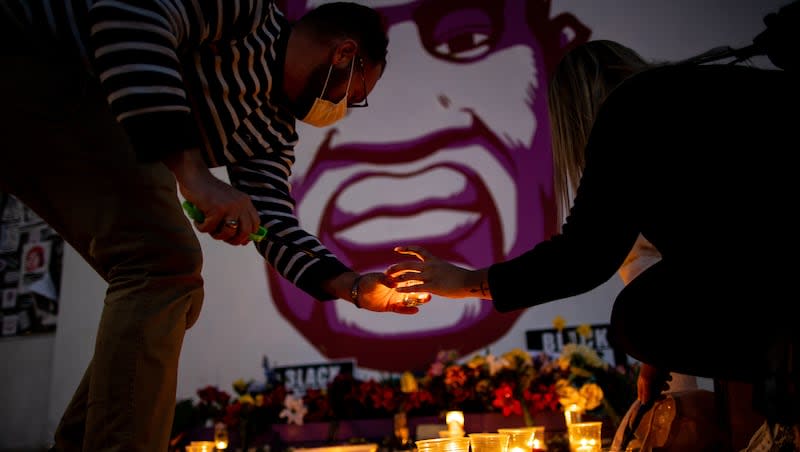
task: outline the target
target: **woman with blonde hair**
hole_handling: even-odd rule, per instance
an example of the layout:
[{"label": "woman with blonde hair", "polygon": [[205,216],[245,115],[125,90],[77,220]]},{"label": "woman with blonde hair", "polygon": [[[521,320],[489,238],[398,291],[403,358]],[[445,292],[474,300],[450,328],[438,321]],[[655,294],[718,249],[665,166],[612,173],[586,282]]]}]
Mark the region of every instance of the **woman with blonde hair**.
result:
[{"label": "woman with blonde hair", "polygon": [[[552,150],[554,166],[555,196],[560,222],[565,220],[582,175],[585,164],[584,150],[595,118],[602,103],[613,89],[630,76],[640,71],[663,64],[648,62],[635,51],[619,43],[609,40],[597,40],[589,42],[566,55],[563,63],[557,67],[549,85],[548,96],[548,108],[552,132]],[[678,390],[697,387],[695,377],[676,373],[670,374],[667,369],[658,369],[643,362],[637,383],[638,397],[639,402],[649,402],[664,389]],[[639,274],[661,258],[660,254],[651,243],[640,234],[618,272],[623,284],[627,285]],[[666,381],[673,381],[669,386]]]},{"label": "woman with blonde hair", "polygon": [[[797,333],[790,316],[784,315],[786,294],[794,291],[795,266],[775,264],[800,251],[797,238],[798,218],[786,212],[799,199],[793,155],[800,147],[800,137],[795,129],[800,122],[800,88],[791,72],[737,64],[700,64],[698,59],[677,63],[647,63],[632,50],[611,41],[593,41],[575,48],[561,60],[550,82],[549,103],[556,174],[556,197],[563,220],[562,231],[517,257],[479,269],[465,269],[444,261],[418,246],[400,246],[395,251],[417,257],[387,268],[395,284],[417,283],[397,291],[424,291],[451,298],[484,298],[502,313],[584,294],[609,280],[618,270],[627,283],[616,297],[611,316],[611,340],[624,352],[653,368],[717,379],[749,382],[771,391],[763,394],[761,409],[772,424],[795,425],[800,417],[797,394],[785,393],[795,386],[773,382],[800,380],[795,369],[785,367],[797,353]],[[639,395],[648,399],[663,388],[664,376],[655,375]]]},{"label": "woman with blonde hair", "polygon": [[591,130],[600,107],[610,93],[621,83],[630,76],[645,69],[655,67],[656,63],[648,63],[635,51],[614,41],[606,40],[595,40],[579,46],[567,54],[556,68],[550,80],[548,91],[548,112],[551,125],[555,196],[561,222],[565,220],[585,166],[585,149]]}]

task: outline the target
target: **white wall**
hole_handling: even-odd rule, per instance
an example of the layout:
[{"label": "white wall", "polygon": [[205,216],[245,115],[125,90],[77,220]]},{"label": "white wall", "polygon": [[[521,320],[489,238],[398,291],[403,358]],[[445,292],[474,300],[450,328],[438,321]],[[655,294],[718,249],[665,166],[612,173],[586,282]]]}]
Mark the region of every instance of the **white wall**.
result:
[{"label": "white wall", "polygon": [[[265,354],[276,364],[316,362],[324,358],[281,318],[272,305],[263,301],[268,288],[264,277],[263,262],[250,247],[228,247],[202,236],[205,255],[206,300],[199,322],[187,334],[180,365],[178,398],[192,396],[197,388],[211,383],[226,388],[237,378],[261,378],[260,358]],[[0,341],[0,448],[43,445],[49,441],[59,417],[91,356],[105,286],[71,248],[65,247],[63,280],[58,328],[54,336],[23,338]],[[788,2],[772,0],[755,0],[732,2],[726,0],[704,1],[690,0],[660,1],[622,0],[614,2],[598,2],[594,0],[554,0],[554,14],[564,9],[573,13],[593,30],[592,39],[613,39],[632,46],[646,57],[654,59],[679,59],[721,45],[742,46],[763,29],[762,17]],[[514,347],[524,347],[524,330],[549,327],[556,314],[566,318],[570,324],[607,322],[613,298],[621,287],[619,280],[612,279],[609,283],[568,303],[555,302],[529,309],[504,338],[492,345],[492,349],[501,352]]]},{"label": "white wall", "polygon": [[55,334],[9,338],[0,342],[0,385],[0,448],[25,447],[42,443],[46,430],[45,415],[49,409],[51,374],[53,367],[53,347]]}]

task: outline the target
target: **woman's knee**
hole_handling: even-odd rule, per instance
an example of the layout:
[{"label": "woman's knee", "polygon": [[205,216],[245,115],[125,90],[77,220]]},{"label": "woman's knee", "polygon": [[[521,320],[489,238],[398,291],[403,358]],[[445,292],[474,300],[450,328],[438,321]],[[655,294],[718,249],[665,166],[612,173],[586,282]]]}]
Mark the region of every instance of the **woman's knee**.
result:
[{"label": "woman's knee", "polygon": [[674,327],[667,318],[670,311],[666,303],[670,297],[665,295],[667,282],[663,262],[658,262],[640,274],[621,290],[616,298],[612,309],[609,333],[609,340],[613,347],[620,349],[637,359],[644,360],[644,354],[649,350],[653,349],[654,344],[665,341],[664,335]]}]

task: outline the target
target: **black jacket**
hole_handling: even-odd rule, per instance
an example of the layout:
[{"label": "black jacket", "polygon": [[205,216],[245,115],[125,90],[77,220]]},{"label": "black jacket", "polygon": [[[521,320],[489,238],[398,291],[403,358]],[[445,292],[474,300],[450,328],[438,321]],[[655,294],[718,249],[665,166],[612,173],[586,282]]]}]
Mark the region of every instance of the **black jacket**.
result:
[{"label": "black jacket", "polygon": [[[640,233],[655,245],[663,257],[662,262],[679,268],[688,278],[675,284],[728,284],[732,294],[756,290],[767,281],[788,287],[793,283],[777,277],[780,272],[791,276],[792,260],[797,254],[797,177],[794,162],[800,147],[800,85],[788,72],[733,65],[672,65],[651,69],[627,79],[606,99],[598,114],[586,148],[587,162],[573,206],[561,234],[543,242],[522,255],[489,268],[489,284],[497,311],[510,311],[587,292],[609,280],[619,268]],[[775,260],[789,258],[789,265],[777,266]]]}]

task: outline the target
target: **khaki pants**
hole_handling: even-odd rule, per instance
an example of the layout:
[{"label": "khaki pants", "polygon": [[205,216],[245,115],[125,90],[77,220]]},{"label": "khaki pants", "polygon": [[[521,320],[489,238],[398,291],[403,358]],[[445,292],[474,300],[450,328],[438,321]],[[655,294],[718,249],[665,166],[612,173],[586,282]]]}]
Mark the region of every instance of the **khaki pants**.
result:
[{"label": "khaki pants", "polygon": [[48,222],[108,283],[93,357],[56,431],[56,449],[67,451],[166,451],[174,413],[179,356],[185,332],[198,318],[203,299],[202,254],[195,233],[180,207],[174,177],[162,163],[138,164],[123,129],[116,123],[97,84],[74,62],[59,62],[56,57],[0,56],[0,190],[13,194]]}]

